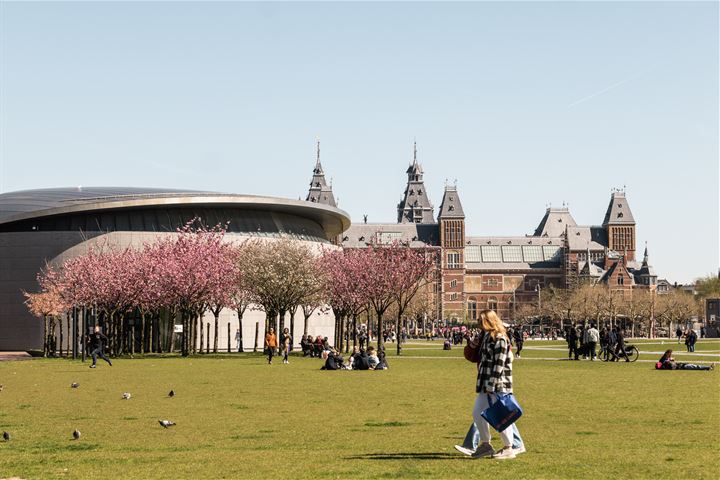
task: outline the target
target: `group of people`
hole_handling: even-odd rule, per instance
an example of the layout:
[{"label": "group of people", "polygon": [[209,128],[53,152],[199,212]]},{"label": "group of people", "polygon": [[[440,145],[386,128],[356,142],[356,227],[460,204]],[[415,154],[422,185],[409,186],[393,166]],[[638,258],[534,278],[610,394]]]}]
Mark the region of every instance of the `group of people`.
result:
[{"label": "group of people", "polygon": [[[685,344],[688,352],[694,352],[696,343],[698,338],[697,334],[694,329],[689,328],[683,331],[679,326],[676,331],[676,334],[679,344],[684,336],[685,340]],[[704,332],[704,325],[701,329],[701,334],[705,333]]]},{"label": "group of people", "polygon": [[620,327],[603,327],[601,331],[598,331],[594,324],[587,324],[582,327],[573,324],[567,328],[565,335],[565,339],[568,345],[568,358],[572,360],[589,359],[593,361],[597,359],[597,346],[600,345],[600,352],[608,357],[608,360],[615,361],[619,361],[621,358],[628,362],[630,361],[626,351],[625,338],[625,333]]},{"label": "group of people", "polygon": [[288,328],[284,328],[279,340],[279,342],[273,327],[271,327],[265,337],[264,348],[265,353],[268,355],[268,364],[272,364],[272,360],[278,349],[283,359],[283,364],[289,364],[289,354],[292,344],[292,338]]},{"label": "group of people", "polygon": [[331,347],[329,351],[322,352],[325,359],[324,365],[320,368],[323,370],[387,370],[389,367],[383,348],[378,351],[372,346],[368,346],[367,349],[362,349],[355,345],[352,353],[346,361],[340,352]]}]

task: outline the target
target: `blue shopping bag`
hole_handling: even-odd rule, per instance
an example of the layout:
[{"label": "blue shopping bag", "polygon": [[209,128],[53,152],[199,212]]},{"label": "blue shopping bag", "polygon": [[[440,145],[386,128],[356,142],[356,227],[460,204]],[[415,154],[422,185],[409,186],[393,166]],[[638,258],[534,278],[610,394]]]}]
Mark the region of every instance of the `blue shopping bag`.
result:
[{"label": "blue shopping bag", "polygon": [[521,417],[524,412],[516,400],[513,394],[506,394],[496,393],[497,400],[491,404],[491,398],[488,394],[488,399],[489,407],[482,411],[481,415],[493,428],[499,432],[503,431],[510,426]]}]

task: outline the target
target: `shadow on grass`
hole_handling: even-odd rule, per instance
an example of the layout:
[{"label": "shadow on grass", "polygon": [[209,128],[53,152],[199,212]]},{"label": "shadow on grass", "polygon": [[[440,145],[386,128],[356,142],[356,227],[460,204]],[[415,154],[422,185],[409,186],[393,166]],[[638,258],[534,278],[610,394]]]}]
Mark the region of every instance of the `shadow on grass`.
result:
[{"label": "shadow on grass", "polygon": [[458,454],[443,452],[399,452],[395,453],[373,453],[343,457],[347,460],[459,460],[464,458]]}]

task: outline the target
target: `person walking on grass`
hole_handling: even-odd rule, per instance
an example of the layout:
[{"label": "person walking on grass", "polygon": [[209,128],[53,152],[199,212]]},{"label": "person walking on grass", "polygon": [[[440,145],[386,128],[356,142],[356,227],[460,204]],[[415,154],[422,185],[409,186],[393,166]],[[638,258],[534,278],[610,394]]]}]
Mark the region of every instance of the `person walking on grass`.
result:
[{"label": "person walking on grass", "polygon": [[282,344],[281,349],[283,357],[283,364],[289,364],[289,353],[292,340],[288,328],[284,328],[281,340]]},{"label": "person walking on grass", "polygon": [[104,353],[104,347],[107,343],[108,339],[100,330],[99,326],[94,326],[94,332],[88,336],[88,342],[90,346],[92,361],[90,368],[96,368],[96,364],[98,356],[107,362],[112,367],[112,363],[108,357]]},{"label": "person walking on grass", "polygon": [[491,457],[497,459],[508,459],[515,458],[516,454],[513,448],[513,428],[507,428],[499,433],[504,446],[499,450],[494,452],[491,442],[490,426],[481,414],[487,407],[498,399],[498,394],[508,394],[513,392],[512,377],[512,361],[513,357],[508,336],[502,321],[493,310],[482,310],[480,314],[480,327],[483,332],[483,336],[477,336],[471,340],[465,348],[464,354],[466,359],[477,362],[476,398],[473,411],[474,422],[478,429],[481,443],[472,454],[472,458]]},{"label": "person walking on grass", "polygon": [[272,364],[272,359],[276,349],[278,345],[276,336],[274,332],[274,328],[271,327],[265,337],[265,348],[267,352],[268,356],[268,364]]},{"label": "person walking on grass", "polygon": [[521,358],[521,352],[523,348],[524,338],[522,330],[522,327],[517,327],[513,332],[513,338],[515,343],[516,349],[516,353],[515,358]]},{"label": "person walking on grass", "polygon": [[590,356],[591,361],[596,361],[596,348],[597,344],[600,340],[600,332],[596,329],[594,325],[591,325],[587,332],[588,341],[587,342],[587,349]]},{"label": "person walking on grass", "polygon": [[677,342],[679,344],[683,335],[683,332],[679,325],[676,330]]}]

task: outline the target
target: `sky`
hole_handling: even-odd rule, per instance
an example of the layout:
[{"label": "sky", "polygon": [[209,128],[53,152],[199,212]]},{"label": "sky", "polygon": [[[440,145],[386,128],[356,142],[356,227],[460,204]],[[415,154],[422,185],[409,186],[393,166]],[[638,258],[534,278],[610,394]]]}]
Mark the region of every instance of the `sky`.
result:
[{"label": "sky", "polygon": [[533,232],[548,206],[568,205],[578,225],[601,225],[612,188],[624,188],[636,221],[639,257],[647,241],[651,261],[660,277],[683,283],[719,270],[718,68],[718,2],[300,3],[17,3],[1,2],[0,7],[0,192],[59,186],[153,186],[305,198],[314,163],[316,138],[321,140],[321,161],[341,207],[356,221],[394,222],[415,140],[425,173],[426,189],[437,211],[446,182],[457,183],[470,235],[525,235]]}]

